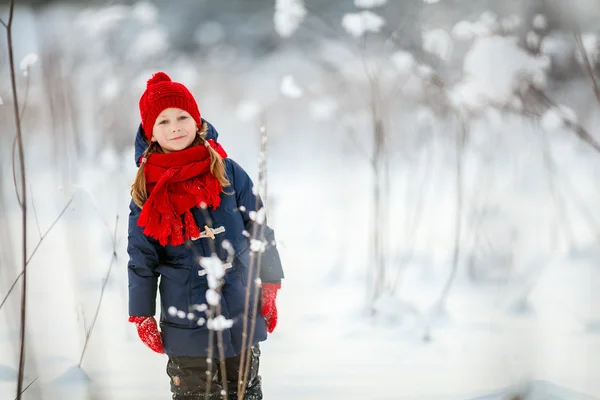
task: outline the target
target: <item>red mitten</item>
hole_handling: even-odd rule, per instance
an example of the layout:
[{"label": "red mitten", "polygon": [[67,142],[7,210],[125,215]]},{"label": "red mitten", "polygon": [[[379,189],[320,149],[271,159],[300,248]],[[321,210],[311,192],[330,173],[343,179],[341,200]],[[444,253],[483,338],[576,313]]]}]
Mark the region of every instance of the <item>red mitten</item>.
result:
[{"label": "red mitten", "polygon": [[261,313],[265,318],[268,332],[272,333],[275,328],[277,323],[278,315],[276,304],[277,291],[281,288],[280,284],[267,283],[263,283],[262,286],[261,309]]},{"label": "red mitten", "polygon": [[128,321],[136,324],[138,335],[143,342],[151,349],[157,353],[164,354],[164,349],[160,332],[159,332],[156,321],[154,317],[136,316],[130,316]]}]

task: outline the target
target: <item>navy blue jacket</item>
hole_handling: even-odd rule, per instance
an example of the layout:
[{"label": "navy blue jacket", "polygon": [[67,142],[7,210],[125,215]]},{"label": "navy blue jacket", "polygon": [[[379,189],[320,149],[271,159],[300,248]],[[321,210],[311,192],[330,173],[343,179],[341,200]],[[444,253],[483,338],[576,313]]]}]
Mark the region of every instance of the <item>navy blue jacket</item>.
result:
[{"label": "navy blue jacket", "polygon": [[[205,296],[208,286],[206,277],[197,273],[202,269],[197,262],[198,256],[209,257],[213,243],[216,253],[224,263],[227,259],[227,252],[221,247],[224,240],[230,241],[235,253],[232,263],[224,278],[220,303],[222,316],[234,321],[233,326],[223,331],[223,344],[226,357],[233,357],[241,352],[244,306],[250,260],[249,239],[242,233],[246,231],[252,233],[254,222],[248,217],[248,212],[256,209],[257,199],[260,209],[262,202],[252,191],[253,183],[247,173],[234,161],[229,158],[225,160],[226,173],[231,186],[224,188],[226,193],[221,193],[221,205],[216,209],[201,210],[197,208],[191,210],[198,226],[224,227],[225,231],[215,235],[215,239],[201,238],[179,246],[162,246],[155,240],[145,235],[137,223],[141,209],[132,200],[130,207],[128,244],[129,316],[155,316],[157,288],[160,292],[161,304],[160,324],[165,351],[168,356],[186,356],[207,357],[209,347],[209,331],[205,323],[199,326],[198,319],[208,320],[205,312],[196,310],[195,305],[207,304]],[[265,226],[266,249],[261,258],[260,277],[263,282],[279,283],[284,276],[273,230]],[[260,303],[256,318],[256,326],[252,344],[265,340],[267,336],[265,321],[260,314]],[[137,165],[147,145],[141,125],[136,136],[135,157]],[[212,125],[208,124],[207,139],[217,140],[218,134]],[[213,335],[213,357],[218,359],[217,336]],[[253,297],[260,294],[252,283],[250,309],[251,313]],[[170,307],[183,312],[179,315],[168,312]],[[259,275],[254,274],[251,283]]]}]

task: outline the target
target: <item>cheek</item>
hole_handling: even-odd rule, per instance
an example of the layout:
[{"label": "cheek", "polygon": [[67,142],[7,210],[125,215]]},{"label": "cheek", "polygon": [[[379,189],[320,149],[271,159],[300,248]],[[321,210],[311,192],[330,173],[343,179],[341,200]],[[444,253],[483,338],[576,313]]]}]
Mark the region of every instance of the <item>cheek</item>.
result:
[{"label": "cheek", "polygon": [[153,130],[153,137],[154,141],[157,141],[161,139],[164,135],[164,127],[160,126],[155,126]]}]

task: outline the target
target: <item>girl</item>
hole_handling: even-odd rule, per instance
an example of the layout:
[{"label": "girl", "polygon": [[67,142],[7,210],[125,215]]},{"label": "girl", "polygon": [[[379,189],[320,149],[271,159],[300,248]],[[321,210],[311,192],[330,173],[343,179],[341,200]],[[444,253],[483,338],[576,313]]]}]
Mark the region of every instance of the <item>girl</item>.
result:
[{"label": "girl", "polygon": [[[141,123],[136,140],[136,161],[139,167],[131,192],[128,245],[129,321],[136,324],[139,337],[151,350],[168,355],[167,371],[174,399],[219,399],[226,394],[221,382],[227,381],[227,398],[236,400],[241,357],[245,357],[250,364],[244,399],[262,399],[261,379],[258,373],[260,351],[258,344],[275,328],[277,320],[276,295],[284,276],[272,229],[264,226],[266,244],[260,258],[259,272],[247,279],[250,262],[249,233],[253,232],[255,223],[248,213],[262,207],[262,202],[253,192],[253,184],[246,172],[230,159],[217,141],[217,131],[202,118],[195,99],[184,85],[173,81],[164,72],[157,72],[149,81],[139,103]],[[220,290],[215,291],[215,281],[198,262],[209,258],[214,253],[223,263],[224,273],[219,278]],[[160,333],[154,317],[157,287],[161,297]],[[243,333],[248,335],[251,348],[246,354],[242,354]],[[254,296],[260,296],[260,312],[252,316]],[[224,353],[225,369],[220,368],[219,350]],[[226,320],[217,318],[208,310],[218,310]],[[254,333],[250,339],[251,323],[253,317],[256,321]],[[245,308],[247,287],[250,294],[250,306]],[[260,290],[255,282],[262,282]]]}]

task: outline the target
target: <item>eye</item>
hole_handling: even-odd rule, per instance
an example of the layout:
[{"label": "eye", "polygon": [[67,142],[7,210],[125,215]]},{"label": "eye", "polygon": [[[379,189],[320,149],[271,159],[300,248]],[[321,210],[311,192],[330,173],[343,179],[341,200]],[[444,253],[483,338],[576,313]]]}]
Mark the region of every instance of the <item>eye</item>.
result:
[{"label": "eye", "polygon": [[167,120],[163,120],[159,122],[159,125],[163,125],[167,123],[169,121]]},{"label": "eye", "polygon": [[180,115],[179,120],[184,120],[188,118],[188,116],[181,116]]}]

